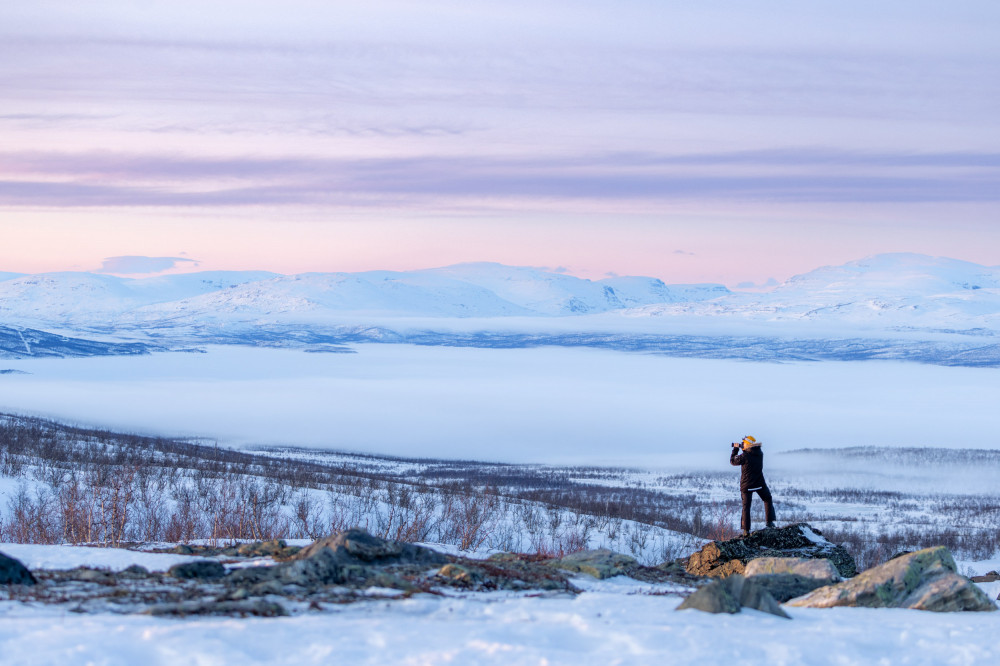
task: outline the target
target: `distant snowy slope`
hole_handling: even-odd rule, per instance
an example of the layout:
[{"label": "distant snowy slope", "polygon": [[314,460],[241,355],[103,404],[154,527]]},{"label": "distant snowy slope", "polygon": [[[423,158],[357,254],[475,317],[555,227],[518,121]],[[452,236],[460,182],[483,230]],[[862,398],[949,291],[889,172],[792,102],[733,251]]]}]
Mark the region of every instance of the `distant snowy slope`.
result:
[{"label": "distant snowy slope", "polygon": [[957,260],[913,254],[883,254],[838,266],[821,268],[792,278],[766,294],[739,293],[705,303],[665,304],[637,308],[627,313],[633,316],[669,316],[683,314],[705,317],[726,316],[769,321],[789,320],[833,322],[849,326],[873,326],[883,329],[916,328],[942,330],[966,330],[980,328],[1000,330],[1000,269]]},{"label": "distant snowy slope", "polygon": [[374,271],[361,273],[319,273],[277,277],[174,302],[141,308],[134,313],[137,317],[163,317],[176,314],[195,315],[233,314],[255,316],[296,313],[309,313],[312,317],[341,312],[456,317],[480,316],[487,317],[534,314],[529,311],[501,299],[488,290],[456,280],[421,272]]},{"label": "distant snowy slope", "polygon": [[107,319],[149,304],[168,302],[231,287],[243,283],[272,277],[273,273],[255,271],[251,272],[208,272],[135,279],[81,272],[62,272],[31,275],[0,281],[0,316],[7,322],[41,322],[49,324],[81,323],[86,324],[108,323]]},{"label": "distant snowy slope", "polygon": [[526,310],[545,315],[571,315],[606,311],[626,307],[610,286],[575,277],[528,267],[514,267],[493,263],[468,263],[424,271],[424,273],[444,276],[487,289],[506,301],[519,305]]},{"label": "distant snowy slope", "polygon": [[729,296],[732,292],[722,284],[676,284],[668,285],[658,279],[643,277],[623,277],[602,279],[596,284],[612,288],[620,302],[629,307],[660,303],[699,302]]}]

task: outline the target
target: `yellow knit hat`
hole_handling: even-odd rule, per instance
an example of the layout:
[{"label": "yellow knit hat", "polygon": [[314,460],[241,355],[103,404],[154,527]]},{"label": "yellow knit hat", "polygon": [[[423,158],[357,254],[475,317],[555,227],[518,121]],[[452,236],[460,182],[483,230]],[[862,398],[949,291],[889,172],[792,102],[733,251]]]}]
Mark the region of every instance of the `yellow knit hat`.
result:
[{"label": "yellow knit hat", "polygon": [[753,436],[748,435],[743,438],[743,442],[744,448],[760,447],[761,443],[756,440]]}]

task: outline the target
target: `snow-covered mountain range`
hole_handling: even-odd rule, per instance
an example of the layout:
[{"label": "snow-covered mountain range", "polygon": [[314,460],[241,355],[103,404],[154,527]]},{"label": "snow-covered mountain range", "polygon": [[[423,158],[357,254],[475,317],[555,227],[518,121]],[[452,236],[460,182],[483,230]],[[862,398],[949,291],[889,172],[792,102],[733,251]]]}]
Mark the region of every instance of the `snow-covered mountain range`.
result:
[{"label": "snow-covered mountain range", "polygon": [[995,365],[1000,359],[1000,268],[916,254],[885,254],[796,276],[766,293],[731,291],[719,283],[670,285],[650,277],[616,277],[594,281],[534,268],[477,263],[406,272],[312,273],[289,276],[265,272],[202,272],[133,279],[90,273],[0,274],[0,326],[55,332],[66,336],[146,342],[159,346],[206,343],[288,345],[333,345],[361,341],[487,346],[580,345],[680,354],[751,358],[905,358],[935,362]]},{"label": "snow-covered mountain range", "polygon": [[54,273],[22,276],[0,273],[0,316],[8,323],[81,326],[131,325],[172,319],[229,314],[239,318],[297,314],[311,321],[323,316],[351,313],[373,316],[452,317],[560,316],[599,313],[645,305],[710,300],[731,293],[723,285],[667,285],[655,278],[627,277],[593,281],[536,269],[488,263],[476,263],[409,272],[315,273],[287,276],[263,272],[203,272],[134,279],[87,273]]}]

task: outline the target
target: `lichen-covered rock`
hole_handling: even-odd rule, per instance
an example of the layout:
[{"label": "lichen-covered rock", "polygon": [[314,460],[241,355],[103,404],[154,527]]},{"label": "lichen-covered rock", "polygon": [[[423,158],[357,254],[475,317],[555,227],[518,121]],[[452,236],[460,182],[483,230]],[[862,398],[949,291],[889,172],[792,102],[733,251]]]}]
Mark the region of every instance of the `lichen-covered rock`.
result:
[{"label": "lichen-covered rock", "polygon": [[830,560],[840,575],[845,578],[856,575],[856,566],[853,558],[843,547],[827,541],[819,531],[804,523],[784,527],[763,529],[746,536],[723,541],[713,541],[688,557],[687,572],[697,575],[719,577],[744,573],[746,564],[752,560],[763,557],[823,559]]},{"label": "lichen-covered rock", "polygon": [[827,584],[840,581],[841,577],[836,568],[830,560],[826,559],[796,558],[790,557],[763,557],[754,559],[747,563],[744,573],[745,577],[769,574],[790,574],[820,580]]},{"label": "lichen-covered rock", "polygon": [[172,566],[168,571],[168,575],[175,578],[188,579],[210,579],[221,578],[226,575],[226,571],[224,567],[220,562],[213,560],[196,560],[198,561],[184,563]]},{"label": "lichen-covered rock", "polygon": [[288,559],[297,554],[302,549],[294,546],[288,546],[284,539],[275,539],[270,541],[247,543],[237,546],[234,550],[236,555],[244,557],[271,557],[279,561]]},{"label": "lichen-covered rock", "polygon": [[605,549],[597,549],[576,552],[549,563],[553,567],[566,571],[582,573],[587,574],[599,579],[604,579],[619,575],[626,574],[630,568],[637,566],[638,562],[632,557]]},{"label": "lichen-covered rock", "polygon": [[814,607],[852,606],[906,608],[935,611],[994,611],[998,608],[975,583],[957,573],[955,562],[946,547],[938,546],[904,555],[862,573],[850,580],[824,587],[788,602],[791,606]]},{"label": "lichen-covered rock", "polygon": [[790,618],[765,588],[738,574],[735,574],[703,586],[694,592],[678,606],[676,610],[693,609],[711,613],[737,613],[743,608],[749,608],[786,618]]},{"label": "lichen-covered rock", "polygon": [[35,585],[37,581],[27,568],[18,560],[0,552],[0,585],[10,584],[25,585]]},{"label": "lichen-covered rock", "polygon": [[451,563],[441,568],[436,575],[439,577],[455,583],[473,585],[479,581],[480,577],[479,573],[465,566],[459,564]]}]

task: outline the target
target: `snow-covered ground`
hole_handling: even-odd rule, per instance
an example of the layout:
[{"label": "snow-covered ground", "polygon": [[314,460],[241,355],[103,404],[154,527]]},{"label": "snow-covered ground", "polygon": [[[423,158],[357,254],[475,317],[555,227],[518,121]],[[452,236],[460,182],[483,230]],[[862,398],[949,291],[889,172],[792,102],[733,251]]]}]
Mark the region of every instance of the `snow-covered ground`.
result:
[{"label": "snow-covered ground", "polygon": [[[802,664],[992,664],[1000,661],[1000,613],[933,613],[921,611],[853,608],[813,609],[787,608],[791,621],[749,610],[735,616],[673,611],[681,600],[670,584],[644,584],[622,577],[599,581],[584,576],[573,580],[584,592],[576,597],[525,593],[475,593],[446,596],[419,595],[404,600],[377,600],[325,607],[322,611],[275,619],[239,618],[164,619],[152,617],[69,613],[65,608],[20,602],[0,601],[0,652],[3,664],[100,664],[109,666],[139,664],[326,664],[333,663],[386,664],[693,664],[697,663],[797,665]],[[77,556],[75,551],[87,551],[89,565],[120,566],[123,557],[139,558],[148,554],[75,548],[73,555],[48,555],[55,561]],[[47,547],[52,553],[69,547]]]},{"label": "snow-covered ground", "polygon": [[686,461],[715,466],[728,455],[728,442],[749,432],[766,442],[769,451],[860,445],[959,447],[993,447],[996,440],[995,404],[1000,404],[1000,383],[996,369],[945,367],[899,362],[775,363],[669,358],[655,355],[572,348],[488,349],[360,344],[356,354],[312,354],[299,351],[238,347],[210,347],[205,354],[164,353],[146,356],[6,360],[1,366],[30,373],[0,375],[0,409],[146,433],[217,438],[224,444],[298,445],[395,455],[528,462],[585,463],[674,468]]}]

